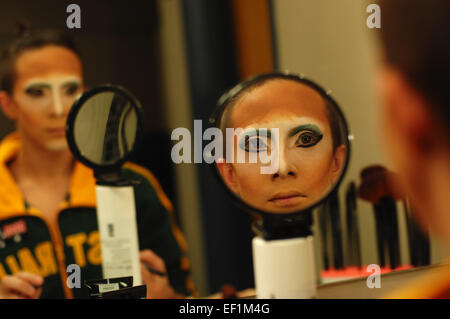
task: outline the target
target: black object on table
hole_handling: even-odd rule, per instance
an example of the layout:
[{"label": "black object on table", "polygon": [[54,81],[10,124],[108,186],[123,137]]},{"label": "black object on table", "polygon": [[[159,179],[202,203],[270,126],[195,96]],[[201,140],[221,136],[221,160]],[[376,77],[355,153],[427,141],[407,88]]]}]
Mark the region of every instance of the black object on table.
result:
[{"label": "black object on table", "polygon": [[324,203],[319,212],[319,217],[322,230],[321,229],[323,246],[324,270],[329,269],[329,261],[328,257],[329,247],[329,228],[331,228],[332,255],[334,269],[340,269],[344,268],[342,241],[342,229],[341,225],[339,204],[338,195],[338,189],[335,189]]},{"label": "black object on table", "polygon": [[404,208],[406,221],[408,232],[409,243],[409,247],[411,263],[414,266],[423,266],[430,265],[430,248],[429,235],[421,229],[412,215],[407,202],[406,199],[403,203]]},{"label": "black object on table", "polygon": [[398,223],[396,203],[394,199],[390,196],[383,196],[378,202],[373,205],[375,214],[378,245],[378,251],[380,266],[382,267],[386,266],[385,251],[388,250],[389,260],[391,269],[397,268],[400,264],[400,255],[398,229]]},{"label": "black object on table", "polygon": [[346,195],[346,212],[347,234],[348,245],[349,263],[351,265],[356,265],[361,269],[362,265],[360,250],[360,242],[358,225],[357,204],[357,199],[356,186],[353,181],[348,184]]}]

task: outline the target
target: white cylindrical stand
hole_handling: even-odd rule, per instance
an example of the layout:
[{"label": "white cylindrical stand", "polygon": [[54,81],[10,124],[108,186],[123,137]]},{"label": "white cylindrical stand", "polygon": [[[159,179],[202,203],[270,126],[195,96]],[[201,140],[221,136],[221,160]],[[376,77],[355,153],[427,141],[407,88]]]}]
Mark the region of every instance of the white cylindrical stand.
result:
[{"label": "white cylindrical stand", "polygon": [[316,292],[315,258],[314,253],[313,236],[309,236],[304,238],[298,238],[275,240],[265,240],[259,237],[253,238],[253,252],[255,284],[257,298],[308,299],[306,298],[315,298]]},{"label": "white cylindrical stand", "polygon": [[133,285],[142,285],[142,280],[139,256],[139,248],[134,193],[133,186],[108,186],[96,185],[97,205],[97,215],[101,244],[103,274],[104,278],[112,278],[129,276],[133,276]]}]

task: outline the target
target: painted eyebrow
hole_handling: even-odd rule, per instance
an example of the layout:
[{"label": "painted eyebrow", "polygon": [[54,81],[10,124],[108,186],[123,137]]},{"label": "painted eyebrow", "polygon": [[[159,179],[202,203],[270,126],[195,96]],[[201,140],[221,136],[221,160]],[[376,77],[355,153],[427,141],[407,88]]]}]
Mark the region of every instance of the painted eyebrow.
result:
[{"label": "painted eyebrow", "polygon": [[294,136],[300,131],[307,129],[311,130],[320,135],[322,134],[322,133],[318,126],[314,124],[306,124],[297,127],[291,130],[289,137],[293,137]]},{"label": "painted eyebrow", "polygon": [[[269,129],[252,129],[243,133],[244,136],[253,137],[251,136],[259,135],[269,137],[271,137],[271,130]],[[263,134],[259,133],[261,132],[265,133]]]},{"label": "painted eyebrow", "polygon": [[47,83],[43,83],[44,82],[40,83],[35,83],[31,84],[26,87],[26,90],[37,88],[50,88],[50,85]]},{"label": "painted eyebrow", "polygon": [[[51,88],[51,85],[45,82],[35,82],[37,83],[33,83],[27,86],[26,89],[34,88],[38,87],[39,88]],[[71,85],[80,85],[81,82],[76,80],[68,80],[68,81],[63,83],[61,87],[65,87]]]},{"label": "painted eyebrow", "polygon": [[67,82],[62,84],[62,87],[66,87],[72,85],[78,85],[79,87],[80,83],[79,81],[71,80]]}]

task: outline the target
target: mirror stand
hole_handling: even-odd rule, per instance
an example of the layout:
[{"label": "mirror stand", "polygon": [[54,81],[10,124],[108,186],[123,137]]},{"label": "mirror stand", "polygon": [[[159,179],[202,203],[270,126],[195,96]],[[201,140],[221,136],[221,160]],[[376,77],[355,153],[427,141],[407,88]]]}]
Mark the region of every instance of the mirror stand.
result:
[{"label": "mirror stand", "polygon": [[132,185],[119,186],[103,185],[98,183],[96,186],[97,206],[97,212],[102,249],[102,266],[104,278],[112,278],[132,275],[134,282],[140,285],[142,281],[139,258],[139,246],[137,232],[136,213],[134,195],[134,190]]},{"label": "mirror stand", "polygon": [[[315,298],[317,281],[312,229],[312,209],[324,202],[339,185],[346,171],[349,162],[350,146],[348,128],[344,115],[329,91],[301,75],[275,72],[255,76],[238,84],[220,97],[216,109],[210,118],[210,123],[226,137],[231,128],[236,135],[227,137],[225,151],[231,146],[236,151],[226,155],[213,167],[216,175],[230,196],[245,210],[258,218],[252,226],[257,236],[253,241],[253,256],[256,294],[258,298]],[[273,172],[262,171],[268,154],[273,159],[280,159],[269,164],[277,164]],[[251,161],[252,155],[262,156],[259,161]],[[239,162],[239,156],[250,161]]]},{"label": "mirror stand", "polygon": [[[103,279],[107,279],[132,276],[134,284],[142,285],[141,265],[139,257],[139,247],[136,214],[134,186],[140,182],[123,177],[120,169],[135,149],[140,139],[140,133],[142,129],[141,108],[139,101],[128,91],[118,86],[110,85],[98,86],[85,92],[76,100],[69,113],[66,128],[66,135],[69,147],[77,160],[93,170],[96,181],[97,218],[101,246]],[[119,297],[118,293],[113,297]]]},{"label": "mirror stand", "polygon": [[120,168],[106,169],[96,168],[93,173],[96,178],[97,213],[102,249],[102,262],[103,278],[112,278],[132,275],[134,282],[139,285],[143,282],[141,274],[139,258],[139,244],[138,240],[134,191],[133,186],[139,184],[139,181],[125,178],[120,175]]},{"label": "mirror stand", "polygon": [[139,184],[139,181],[125,178],[121,175],[120,168],[95,168],[94,173],[96,180],[97,213],[102,249],[102,264],[103,278],[114,278],[132,275],[134,282],[139,285],[143,282],[141,274],[139,258],[139,244],[138,240],[134,191],[133,186]]},{"label": "mirror stand", "polygon": [[311,230],[312,218],[311,212],[307,211],[304,215],[294,217],[286,217],[282,215],[266,216],[259,220],[253,225],[254,230],[258,235],[252,240],[255,284],[257,298],[307,299],[316,297],[317,286],[316,281],[314,249],[314,242]]}]

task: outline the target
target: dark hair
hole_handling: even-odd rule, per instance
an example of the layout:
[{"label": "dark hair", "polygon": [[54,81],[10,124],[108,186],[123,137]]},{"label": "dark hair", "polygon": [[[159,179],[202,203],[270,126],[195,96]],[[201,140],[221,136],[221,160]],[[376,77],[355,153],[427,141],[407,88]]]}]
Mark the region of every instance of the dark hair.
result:
[{"label": "dark hair", "polygon": [[74,41],[70,35],[62,31],[50,30],[32,30],[23,24],[18,26],[17,35],[10,45],[3,53],[1,57],[0,80],[0,90],[4,90],[11,94],[16,75],[15,72],[15,65],[18,58],[21,54],[29,50],[41,48],[48,45],[58,45],[69,49],[81,58],[80,53],[77,48]]},{"label": "dark hair", "polygon": [[315,84],[309,80],[300,77],[294,74],[274,73],[270,73],[255,77],[243,82],[232,89],[223,96],[219,101],[218,112],[221,113],[216,115],[216,126],[220,128],[224,137],[226,137],[226,127],[234,127],[231,121],[231,115],[235,105],[244,95],[269,82],[277,80],[284,80],[296,82],[309,87],[316,91],[322,98],[325,104],[326,114],[330,126],[333,144],[333,150],[336,150],[337,147],[345,143],[346,139],[344,135],[345,129],[342,127],[337,108],[334,101],[329,96],[325,96],[325,92]]},{"label": "dark hair", "polygon": [[380,0],[382,23],[380,31],[380,36],[386,62],[396,68],[404,74],[409,82],[429,101],[433,114],[450,136],[450,78],[450,0]]}]

